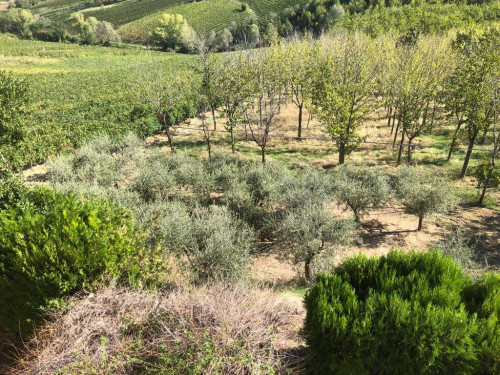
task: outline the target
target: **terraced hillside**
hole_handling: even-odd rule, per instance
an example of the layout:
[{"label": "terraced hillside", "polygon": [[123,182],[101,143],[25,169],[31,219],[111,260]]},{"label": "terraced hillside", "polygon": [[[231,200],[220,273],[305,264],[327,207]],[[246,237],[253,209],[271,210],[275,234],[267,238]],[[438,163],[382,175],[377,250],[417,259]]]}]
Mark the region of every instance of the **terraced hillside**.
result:
[{"label": "terraced hillside", "polygon": [[194,29],[199,32],[206,32],[211,30],[218,31],[228,26],[234,21],[240,21],[256,15],[252,10],[241,11],[241,2],[233,0],[213,0],[207,1],[196,2],[179,5],[132,22],[122,26],[119,30],[119,32],[123,40],[129,42],[143,42],[147,41],[149,35],[164,12],[183,15]]},{"label": "terraced hillside", "polygon": [[286,9],[294,6],[298,4],[305,3],[307,0],[247,0],[248,3],[252,10],[254,10],[258,17],[266,19],[273,13],[278,14],[282,12]]},{"label": "terraced hillside", "polygon": [[251,0],[245,1],[249,6],[248,11],[241,12],[241,2],[236,0],[203,0],[195,2],[188,0],[123,0],[97,7],[87,0],[46,0],[33,7],[33,11],[53,19],[64,19],[79,11],[84,12],[86,17],[96,17],[97,19],[111,22],[116,28],[136,21],[138,22],[124,28],[124,35],[130,35],[129,31],[135,29],[143,32],[142,27],[148,27],[164,13],[178,13],[184,15],[195,29],[200,31],[219,30],[227,26],[234,21],[238,21],[252,16],[262,19],[268,19],[273,13],[278,14],[289,8],[306,0]]},{"label": "terraced hillside", "polygon": [[111,22],[116,27],[151,15],[160,11],[167,11],[170,13],[170,8],[175,7],[186,2],[186,0],[130,0],[101,7],[95,7],[84,10],[85,16],[88,17],[93,16],[100,20]]}]

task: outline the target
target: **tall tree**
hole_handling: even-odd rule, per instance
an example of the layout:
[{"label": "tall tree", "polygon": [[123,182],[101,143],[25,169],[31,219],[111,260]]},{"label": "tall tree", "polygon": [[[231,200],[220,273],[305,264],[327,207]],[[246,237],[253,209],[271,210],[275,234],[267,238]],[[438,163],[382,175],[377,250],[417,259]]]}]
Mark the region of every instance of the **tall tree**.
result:
[{"label": "tall tree", "polygon": [[[400,163],[405,137],[407,141],[407,163],[411,161],[413,141],[420,136],[429,124],[432,111],[429,110],[437,100],[439,95],[443,77],[448,73],[448,66],[446,62],[446,50],[444,44],[434,38],[422,38],[414,43],[407,44],[400,43],[396,48],[397,58],[394,83],[394,108],[398,120],[398,126],[401,132],[401,138],[398,155],[398,163]],[[395,135],[396,140],[398,128]]]},{"label": "tall tree", "polygon": [[249,101],[243,108],[245,117],[247,121],[253,141],[258,145],[261,150],[261,155],[262,163],[266,163],[266,152],[269,139],[271,132],[277,129],[276,122],[276,116],[280,113],[281,107],[285,100],[283,75],[280,68],[280,55],[275,53],[275,50],[271,49],[265,52],[258,50],[252,54],[252,61],[250,71],[253,78],[253,91],[255,94],[251,96]]},{"label": "tall tree", "polygon": [[298,109],[298,121],[297,136],[299,140],[302,137],[303,113],[305,102],[310,95],[309,94],[313,69],[313,64],[315,47],[311,42],[305,41],[295,41],[286,46],[279,46],[274,48],[280,48],[283,53],[285,73],[287,78],[286,82],[290,90],[291,101]]},{"label": "tall tree", "polygon": [[372,42],[367,37],[360,35],[347,35],[332,40],[326,41],[317,66],[315,67],[317,74],[314,80],[314,102],[319,120],[327,126],[329,133],[339,149],[339,163],[344,164],[345,156],[357,148],[360,140],[358,129],[366,118],[370,108],[370,103],[369,99],[375,87],[375,81],[378,65]]},{"label": "tall tree", "polygon": [[468,143],[467,151],[459,178],[465,177],[472,152],[477,141],[478,135],[490,126],[493,120],[492,86],[488,84],[498,69],[498,57],[500,49],[500,31],[492,29],[480,34],[475,32],[459,33],[453,44],[458,57],[455,69],[450,79],[451,83],[448,87],[448,103],[447,107],[465,126],[465,132]]},{"label": "tall tree", "polygon": [[140,86],[139,95],[141,101],[152,109],[156,118],[167,137],[168,143],[172,152],[176,151],[173,143],[174,131],[173,126],[180,122],[191,115],[192,104],[190,95],[192,91],[191,87],[194,82],[188,82],[187,78],[180,77],[172,71],[170,65],[161,66],[149,56],[148,64],[138,74],[138,78]]},{"label": "tall tree", "polygon": [[231,137],[231,145],[232,153],[235,153],[235,129],[242,116],[242,110],[247,100],[251,94],[251,80],[252,80],[248,58],[248,52],[241,52],[234,54],[226,54],[224,60],[218,60],[215,66],[215,89],[220,93],[222,104],[222,111],[226,120],[226,128]]}]

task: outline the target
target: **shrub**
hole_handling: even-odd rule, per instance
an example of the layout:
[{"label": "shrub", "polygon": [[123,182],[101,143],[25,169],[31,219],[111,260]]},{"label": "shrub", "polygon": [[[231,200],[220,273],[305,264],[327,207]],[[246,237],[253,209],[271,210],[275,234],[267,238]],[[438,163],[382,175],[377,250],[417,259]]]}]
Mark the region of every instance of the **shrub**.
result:
[{"label": "shrub", "polygon": [[30,322],[37,317],[38,309],[53,299],[57,299],[82,289],[91,290],[100,282],[104,274],[120,278],[127,273],[131,278],[137,270],[131,258],[135,255],[135,242],[132,217],[130,213],[104,200],[92,200],[86,201],[73,195],[66,195],[47,189],[38,189],[27,193],[26,200],[29,204],[0,211],[0,301],[0,326],[16,330],[19,326],[23,330],[29,328]]},{"label": "shrub", "polygon": [[324,274],[319,276],[315,285],[307,294],[305,300],[307,311],[305,332],[311,355],[308,364],[311,374],[351,373],[370,374],[422,374],[445,373],[468,374],[494,374],[498,372],[498,339],[500,302],[500,280],[498,276],[488,275],[474,284],[451,259],[437,252],[411,253],[391,252],[386,256],[368,259],[362,256],[349,259],[336,268],[332,275]]},{"label": "shrub", "polygon": [[233,281],[241,277],[245,272],[248,264],[253,243],[253,236],[251,231],[243,225],[224,207],[213,206],[197,209],[191,214],[184,205],[178,202],[172,202],[165,208],[169,215],[164,215],[157,224],[160,238],[164,247],[176,255],[184,263],[185,267],[193,276],[195,281]]},{"label": "shrub", "polygon": [[418,231],[422,229],[424,217],[436,213],[445,213],[452,209],[456,203],[456,199],[453,187],[446,181],[439,178],[427,176],[411,167],[408,167],[403,169],[398,178],[396,189],[398,197],[408,213],[416,215],[419,217]]},{"label": "shrub", "polygon": [[275,294],[257,289],[249,289],[243,286],[229,287],[205,287],[195,290],[176,290],[163,295],[116,288],[107,288],[75,302],[67,313],[59,314],[31,339],[23,359],[19,361],[15,374],[20,375],[36,374],[41,375],[66,374],[106,374],[123,375],[132,373],[155,375],[178,374],[274,374],[276,369],[283,364],[273,349],[281,340],[298,339],[296,333],[290,330],[298,311],[290,305],[280,301]]},{"label": "shrub", "polygon": [[10,206],[16,206],[24,197],[26,193],[27,189],[26,187],[20,178],[8,172],[0,172],[0,211]]},{"label": "shrub", "polygon": [[365,167],[349,167],[343,166],[333,173],[331,181],[331,188],[333,193],[338,201],[345,204],[352,209],[356,221],[359,222],[361,217],[368,209],[380,207],[387,201],[390,190],[389,182],[387,177],[380,174],[380,171],[373,168]]}]

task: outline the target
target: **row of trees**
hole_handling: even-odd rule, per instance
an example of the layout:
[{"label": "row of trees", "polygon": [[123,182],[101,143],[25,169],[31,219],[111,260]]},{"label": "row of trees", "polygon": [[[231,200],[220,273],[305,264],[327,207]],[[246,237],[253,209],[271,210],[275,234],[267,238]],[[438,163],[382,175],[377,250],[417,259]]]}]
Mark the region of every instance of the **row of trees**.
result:
[{"label": "row of trees", "polygon": [[[461,175],[465,176],[473,148],[479,141],[484,142],[489,132],[494,134],[493,144],[498,145],[496,126],[498,114],[497,102],[500,72],[500,33],[496,28],[483,33],[473,32],[461,33],[450,43],[448,39],[407,35],[397,38],[387,37],[373,40],[361,34],[346,34],[314,41],[294,41],[276,44],[266,49],[245,51],[222,56],[211,54],[205,40],[197,40],[197,47],[201,55],[201,82],[190,82],[197,88],[202,109],[209,109],[212,114],[213,129],[217,129],[216,110],[224,116],[226,130],[231,134],[231,146],[234,153],[235,132],[243,132],[258,145],[264,162],[270,136],[280,128],[276,117],[287,103],[291,103],[298,108],[297,139],[303,136],[303,114],[305,107],[325,126],[338,147],[340,164],[344,163],[346,156],[356,149],[361,141],[360,130],[369,115],[381,107],[386,109],[387,124],[391,129],[392,142],[397,151],[397,162],[401,163],[405,152],[407,163],[411,162],[416,141],[423,135],[431,133],[438,123],[443,124],[455,118],[457,126],[450,140],[449,160],[460,139],[465,138],[468,144]],[[165,95],[160,95],[164,99],[159,101],[156,95],[154,108],[158,119],[173,112],[178,103],[167,100]],[[186,81],[159,82],[155,91],[159,95],[164,90],[179,98],[176,93],[185,91]],[[160,120],[172,145],[171,123]],[[147,79],[143,87],[151,86]],[[204,121],[205,128],[210,125]]]}]

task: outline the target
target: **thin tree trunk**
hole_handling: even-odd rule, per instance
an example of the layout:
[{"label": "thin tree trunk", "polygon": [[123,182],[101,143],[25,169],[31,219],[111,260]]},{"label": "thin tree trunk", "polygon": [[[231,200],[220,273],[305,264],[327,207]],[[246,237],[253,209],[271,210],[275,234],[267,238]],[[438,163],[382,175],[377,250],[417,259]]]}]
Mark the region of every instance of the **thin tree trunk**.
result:
[{"label": "thin tree trunk", "polygon": [[310,268],[313,258],[313,256],[308,256],[305,261],[304,267],[305,277],[307,281],[311,280],[311,275]]},{"label": "thin tree trunk", "polygon": [[463,166],[461,171],[460,178],[461,179],[465,177],[470,159],[475,141],[475,140],[477,137],[477,131],[475,135],[470,141],[464,162]]},{"label": "thin tree trunk", "polygon": [[452,155],[453,149],[455,146],[456,141],[458,136],[458,133],[461,127],[462,123],[460,122],[459,122],[456,128],[450,147],[447,159],[447,161],[450,161]]},{"label": "thin tree trunk", "polygon": [[401,161],[402,152],[403,148],[404,140],[405,133],[403,128],[400,144],[399,147],[397,163],[399,165]]},{"label": "thin tree trunk", "polygon": [[483,132],[483,133],[481,137],[481,139],[479,143],[482,144],[484,144],[485,143],[488,130],[488,127],[486,127]]},{"label": "thin tree trunk", "polygon": [[298,125],[298,138],[299,140],[302,136],[302,124],[303,110],[303,106],[302,103],[299,107],[298,105],[299,110]]},{"label": "thin tree trunk", "polygon": [[213,129],[214,131],[217,130],[216,116],[215,112],[215,108],[212,107],[211,109],[213,121]]},{"label": "thin tree trunk", "polygon": [[394,136],[393,143],[393,147],[395,147],[396,142],[397,138],[400,125],[400,117],[398,117],[397,122],[397,124]]},{"label": "thin tree trunk", "polygon": [[492,165],[489,171],[485,182],[483,186],[482,192],[479,201],[479,205],[483,205],[483,203],[488,186],[493,172],[495,166],[493,165]]},{"label": "thin tree trunk", "polygon": [[267,163],[266,162],[266,146],[261,146],[261,159],[263,164]]},{"label": "thin tree trunk", "polygon": [[345,160],[345,142],[343,141],[341,141],[339,145],[339,164],[344,164]]},{"label": "thin tree trunk", "polygon": [[419,219],[417,231],[418,231],[422,230],[423,226],[423,220],[424,216],[422,212],[419,216]]},{"label": "thin tree trunk", "polygon": [[234,133],[233,129],[234,130],[232,125],[232,123],[230,127],[231,143],[231,149],[233,154],[235,154],[235,142]]},{"label": "thin tree trunk", "polygon": [[436,104],[434,101],[433,108],[431,116],[431,121],[429,129],[429,134],[432,134],[434,123],[436,110],[437,108]]},{"label": "thin tree trunk", "polygon": [[387,113],[388,122],[387,126],[390,127],[391,124],[392,114],[393,109],[392,106],[390,106]]},{"label": "thin tree trunk", "polygon": [[396,113],[395,111],[392,117],[392,123],[391,132],[390,134],[392,135],[394,131],[394,129],[396,118]]},{"label": "thin tree trunk", "polygon": [[207,138],[207,149],[208,151],[209,161],[211,161],[211,142],[209,138]]},{"label": "thin tree trunk", "polygon": [[166,128],[166,136],[167,134],[168,143],[172,153],[175,153],[175,149],[173,143],[172,137],[168,128]]},{"label": "thin tree trunk", "polygon": [[411,160],[411,144],[413,140],[413,138],[408,138],[408,142],[407,155],[407,163],[410,164]]}]

